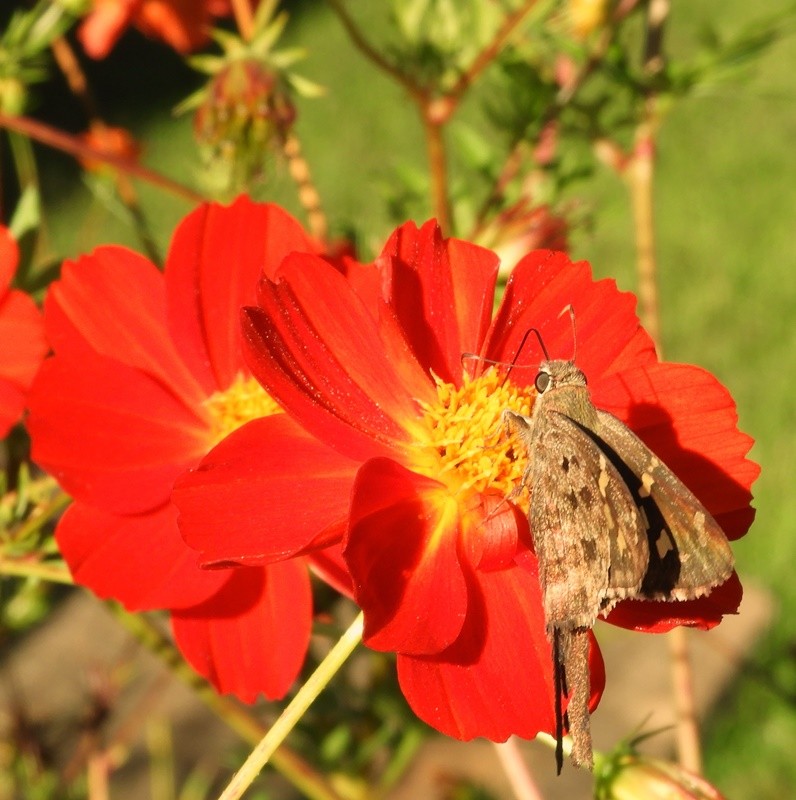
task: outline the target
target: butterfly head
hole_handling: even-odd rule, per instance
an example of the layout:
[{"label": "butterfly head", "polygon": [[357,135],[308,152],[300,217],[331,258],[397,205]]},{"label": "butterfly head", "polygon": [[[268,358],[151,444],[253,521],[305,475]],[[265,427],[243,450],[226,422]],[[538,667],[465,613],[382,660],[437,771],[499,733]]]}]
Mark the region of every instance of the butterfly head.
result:
[{"label": "butterfly head", "polygon": [[586,386],[587,381],[583,372],[577,367],[573,361],[560,360],[542,361],[534,383],[537,392],[542,395],[556,388],[564,386]]}]

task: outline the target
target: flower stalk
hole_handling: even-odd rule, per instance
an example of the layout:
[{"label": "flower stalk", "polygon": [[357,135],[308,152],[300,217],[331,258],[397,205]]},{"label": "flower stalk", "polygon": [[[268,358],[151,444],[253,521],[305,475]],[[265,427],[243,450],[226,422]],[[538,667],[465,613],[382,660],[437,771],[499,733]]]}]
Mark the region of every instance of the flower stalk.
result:
[{"label": "flower stalk", "polygon": [[[108,605],[123,626],[143,645],[160,659],[174,675],[193,690],[204,704],[243,740],[251,744],[259,742],[272,731],[266,730],[262,722],[232,698],[218,694],[204,679],[191,669],[179,652],[155,624],[144,615],[126,613],[117,603]],[[273,748],[270,754],[270,760],[276,770],[305,796],[313,800],[342,800],[340,795],[306,762],[296,753],[283,745],[280,740]]]},{"label": "flower stalk", "polygon": [[[655,145],[658,123],[657,95],[651,87],[645,99],[643,120],[637,129],[635,151],[630,165],[629,178],[635,227],[639,303],[642,319],[655,344],[659,356],[662,356],[657,263],[655,255],[654,216],[654,197]],[[681,766],[697,774],[701,773],[702,762],[687,631],[681,627],[675,627],[668,635],[676,713],[676,734],[679,759]],[[651,84],[664,67],[663,38],[670,9],[670,0],[651,0],[647,8],[647,28],[643,55],[645,72]]]},{"label": "flower stalk", "polygon": [[218,800],[238,800],[250,786],[260,772],[274,755],[284,740],[313,702],[342,666],[362,639],[363,625],[363,616],[361,612],[314,672],[302,686],[295,696],[247,759],[220,796]]},{"label": "flower stalk", "polygon": [[191,203],[199,203],[207,198],[193,189],[165,176],[154,170],[145,167],[133,160],[105,151],[99,150],[84,143],[78,137],[64,133],[57,129],[28,117],[0,113],[0,128],[19,133],[43,144],[66,153],[77,159],[97,160],[116,168],[128,175],[145,181]]}]

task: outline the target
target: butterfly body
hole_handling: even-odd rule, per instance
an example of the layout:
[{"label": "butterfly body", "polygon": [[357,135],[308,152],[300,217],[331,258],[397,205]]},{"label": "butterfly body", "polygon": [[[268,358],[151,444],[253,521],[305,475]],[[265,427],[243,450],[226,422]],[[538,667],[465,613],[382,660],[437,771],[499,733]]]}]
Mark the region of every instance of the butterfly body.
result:
[{"label": "butterfly body", "polygon": [[589,717],[588,633],[599,615],[606,614],[618,601],[629,598],[668,601],[692,599],[706,594],[731,576],[734,558],[725,535],[703,504],[620,419],[593,406],[584,373],[571,361],[543,361],[535,382],[538,395],[530,418],[505,410],[503,419],[525,445],[529,460],[523,480],[530,493],[529,521],[538,562],[547,633],[554,650],[557,729],[560,738],[564,715],[562,698],[571,692],[567,709],[573,744],[572,759],[578,765],[592,767],[592,752]]}]

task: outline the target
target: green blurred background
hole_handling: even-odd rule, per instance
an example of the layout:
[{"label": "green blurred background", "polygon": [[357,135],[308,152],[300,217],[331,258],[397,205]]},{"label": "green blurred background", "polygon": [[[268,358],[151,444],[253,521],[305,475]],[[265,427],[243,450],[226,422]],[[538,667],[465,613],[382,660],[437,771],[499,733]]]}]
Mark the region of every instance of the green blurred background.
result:
[{"label": "green blurred background", "polygon": [[[792,478],[796,440],[796,402],[791,394],[796,367],[796,81],[796,45],[786,36],[762,55],[751,80],[678,101],[661,129],[655,197],[664,351],[668,359],[698,363],[715,372],[737,398],[741,427],[757,440],[752,455],[764,468],[755,489],[756,521],[750,533],[735,546],[740,577],[767,586],[776,601],[776,618],[706,729],[706,773],[734,800],[792,797],[796,787],[796,507]],[[322,2],[289,3],[293,17],[287,38],[309,48],[299,72],[328,87],[325,98],[299,101],[298,130],[334,232],[357,228],[362,256],[369,257],[392,228],[388,201],[394,191],[397,173],[425,172],[422,132],[413,106],[395,84],[373,70],[351,46],[340,25]],[[169,50],[134,34],[126,37],[106,62],[86,65],[106,121],[127,127],[145,144],[144,163],[174,178],[196,185],[196,157],[189,116],[175,120],[170,110],[200,82]],[[105,241],[138,245],[134,233],[106,202],[83,183],[80,171],[69,158],[37,146],[42,165],[47,253],[53,257],[75,255]],[[628,194],[618,178],[606,170],[574,190],[591,212],[591,224],[572,233],[572,255],[590,260],[597,275],[615,277],[623,289],[635,289],[634,254]],[[774,0],[707,0],[673,3],[666,48],[672,54],[691,53],[706,22],[727,34],[751,20],[792,5]],[[164,251],[174,226],[190,205],[139,183],[144,208]],[[77,132],[86,124],[62,83],[42,87],[36,117]],[[294,189],[282,165],[276,164],[259,197],[279,201],[298,213]],[[373,4],[359,0],[350,4],[360,21],[372,16],[375,37],[382,16]],[[464,119],[478,126],[478,101],[465,108]]]}]

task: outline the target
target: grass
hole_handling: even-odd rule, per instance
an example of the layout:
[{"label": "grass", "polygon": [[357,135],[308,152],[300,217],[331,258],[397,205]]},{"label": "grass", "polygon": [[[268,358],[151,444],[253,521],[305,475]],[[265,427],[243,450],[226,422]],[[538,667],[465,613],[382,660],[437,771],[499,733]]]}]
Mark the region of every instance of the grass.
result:
[{"label": "grass", "polygon": [[[796,51],[792,39],[779,42],[760,60],[756,77],[748,84],[723,86],[720,93],[685,100],[676,106],[662,127],[656,185],[657,228],[664,349],[669,359],[699,363],[717,374],[737,398],[741,427],[757,439],[752,455],[764,468],[755,490],[758,518],[750,534],[736,546],[740,577],[767,587],[777,601],[776,619],[751,658],[754,669],[742,674],[707,727],[706,764],[709,777],[733,800],[764,800],[788,796],[796,781],[796,661],[793,650],[796,639],[796,493],[792,489],[796,428],[796,408],[792,384],[796,369],[793,322],[796,305],[794,210],[796,206],[796,114],[793,76],[796,72]],[[296,37],[311,50],[304,73],[330,87],[327,98],[300,104],[299,132],[334,228],[341,231],[353,222],[364,234],[365,247],[382,240],[390,225],[384,197],[400,165],[424,169],[421,129],[407,98],[394,84],[373,72],[359,54],[351,52],[344,32],[324,7],[306,3],[296,18]],[[82,189],[73,189],[75,172],[64,160],[49,158],[46,183],[52,250],[73,255],[100,241],[132,241],[128,231]],[[177,83],[165,83],[159,111],[142,121],[140,115],[141,83],[110,87],[102,101],[112,117],[134,126],[150,146],[146,162],[184,180],[194,179],[187,165],[194,159],[188,119],[176,124],[164,114],[185,92],[186,74],[180,71]],[[573,255],[590,259],[598,275],[613,275],[625,289],[634,288],[632,231],[626,194],[619,180],[604,173],[587,189],[595,214],[595,230],[575,236]],[[773,0],[705,0],[701,3],[674,3],[669,43],[672,52],[688,52],[702,20],[716,20],[723,31],[732,31],[745,21],[786,6]],[[188,207],[144,189],[146,212],[160,221],[158,235],[165,248],[172,226]],[[263,194],[295,209],[292,187],[279,170]],[[356,2],[357,13],[370,14],[372,5]]]}]

